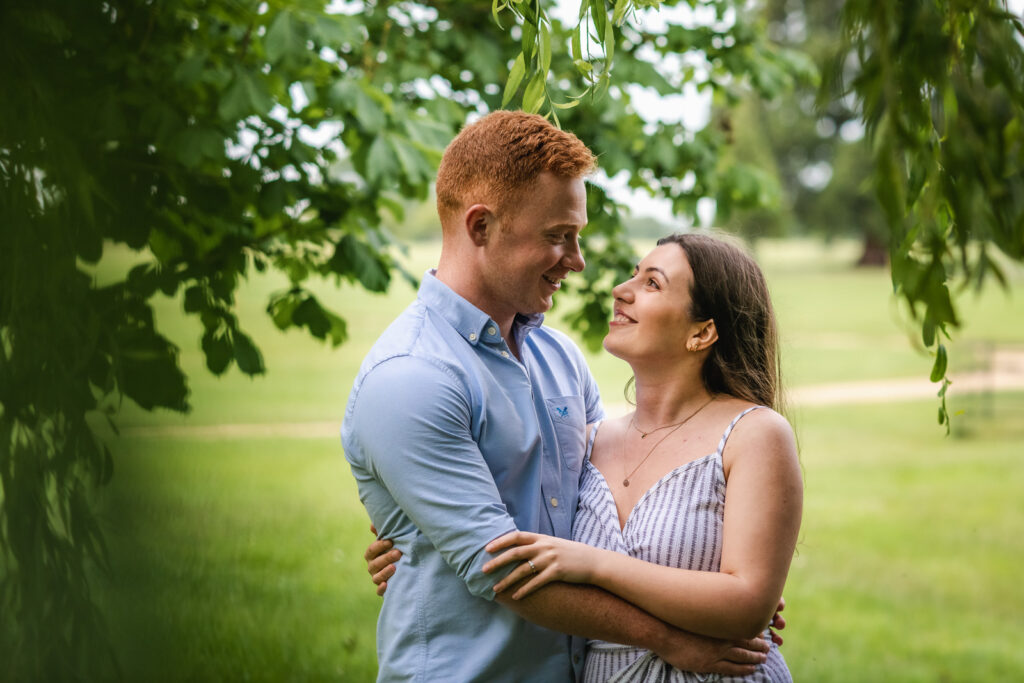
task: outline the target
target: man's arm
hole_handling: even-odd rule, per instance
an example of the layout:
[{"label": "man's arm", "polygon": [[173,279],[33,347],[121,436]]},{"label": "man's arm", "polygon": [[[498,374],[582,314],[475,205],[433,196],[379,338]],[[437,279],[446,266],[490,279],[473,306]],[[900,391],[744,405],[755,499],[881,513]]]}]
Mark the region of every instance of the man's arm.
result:
[{"label": "man's arm", "polygon": [[[395,574],[402,552],[394,548],[393,542],[387,539],[376,539],[368,546],[364,554],[364,558],[367,563],[367,569],[376,588],[377,596],[383,596],[387,589],[387,580]],[[785,628],[787,622],[781,613],[786,605],[783,597],[778,604],[770,625],[772,641],[780,647],[783,643],[783,637],[777,632]],[[521,605],[521,601],[514,601],[510,608]],[[377,536],[377,530],[371,525],[371,533]],[[509,590],[508,595],[514,594],[515,590]],[[506,603],[498,597],[499,603]],[[525,580],[517,585],[525,585]],[[596,638],[605,639],[600,636],[592,636]]]},{"label": "man's arm", "polygon": [[757,665],[765,661],[769,643],[760,638],[743,641],[726,641],[708,638],[676,629],[629,603],[597,587],[554,582],[520,600],[511,600],[512,590],[497,595],[498,602],[528,620],[550,629],[585,637],[649,649],[670,664],[683,670],[741,676],[753,674]]}]

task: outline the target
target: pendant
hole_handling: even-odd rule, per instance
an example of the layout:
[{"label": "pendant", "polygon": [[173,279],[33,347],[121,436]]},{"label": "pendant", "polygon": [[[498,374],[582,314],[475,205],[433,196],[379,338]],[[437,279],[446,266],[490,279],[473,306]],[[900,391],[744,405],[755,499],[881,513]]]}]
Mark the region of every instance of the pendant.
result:
[{"label": "pendant", "polygon": [[628,478],[623,480],[623,485],[624,487],[628,487],[629,485],[629,480]]},{"label": "pendant", "polygon": [[645,433],[641,432],[641,439],[645,439],[648,434],[649,433]]}]

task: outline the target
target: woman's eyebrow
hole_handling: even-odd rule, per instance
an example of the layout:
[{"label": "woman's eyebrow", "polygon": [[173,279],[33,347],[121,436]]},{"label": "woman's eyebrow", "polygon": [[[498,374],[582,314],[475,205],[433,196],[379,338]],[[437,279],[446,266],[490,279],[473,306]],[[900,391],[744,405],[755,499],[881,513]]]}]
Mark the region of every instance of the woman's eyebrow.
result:
[{"label": "woman's eyebrow", "polygon": [[670,283],[670,280],[662,269],[657,267],[652,266],[646,268],[644,272],[647,273],[654,271],[660,273],[667,283]]}]

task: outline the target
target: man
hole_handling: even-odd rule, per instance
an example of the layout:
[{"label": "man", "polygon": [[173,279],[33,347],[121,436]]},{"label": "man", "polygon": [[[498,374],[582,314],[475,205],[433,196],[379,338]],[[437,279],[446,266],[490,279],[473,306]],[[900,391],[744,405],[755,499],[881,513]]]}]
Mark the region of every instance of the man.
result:
[{"label": "man", "polygon": [[403,553],[403,568],[390,583],[377,626],[379,680],[570,681],[583,662],[580,642],[571,653],[567,633],[645,647],[682,669],[748,673],[763,654],[680,632],[620,599],[594,587],[552,583],[525,600],[511,601],[511,590],[495,597],[493,586],[506,572],[486,575],[480,569],[491,556],[483,550],[488,541],[517,528],[570,538],[587,423],[604,417],[597,388],[580,352],[566,336],[540,325],[564,277],[585,267],[577,238],[587,222],[584,177],[594,169],[594,156],[575,136],[555,128],[539,116],[499,110],[466,127],[447,148],[437,176],[437,202],[444,235],[438,269],[426,275],[415,302],[382,335],[364,361],[353,387],[341,431],[345,453],[374,526]]}]

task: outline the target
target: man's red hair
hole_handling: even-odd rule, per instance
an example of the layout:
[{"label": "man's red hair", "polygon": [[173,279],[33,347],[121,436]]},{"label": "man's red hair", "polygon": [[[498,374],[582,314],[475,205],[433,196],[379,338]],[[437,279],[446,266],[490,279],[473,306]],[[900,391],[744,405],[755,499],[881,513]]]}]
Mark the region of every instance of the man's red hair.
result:
[{"label": "man's red hair", "polygon": [[472,203],[490,203],[499,211],[518,198],[519,192],[545,170],[565,178],[580,178],[595,170],[596,159],[589,149],[572,133],[558,129],[541,116],[517,111],[500,110],[489,114],[464,128],[447,147],[441,162],[436,183],[437,207],[443,226],[453,216]]}]

